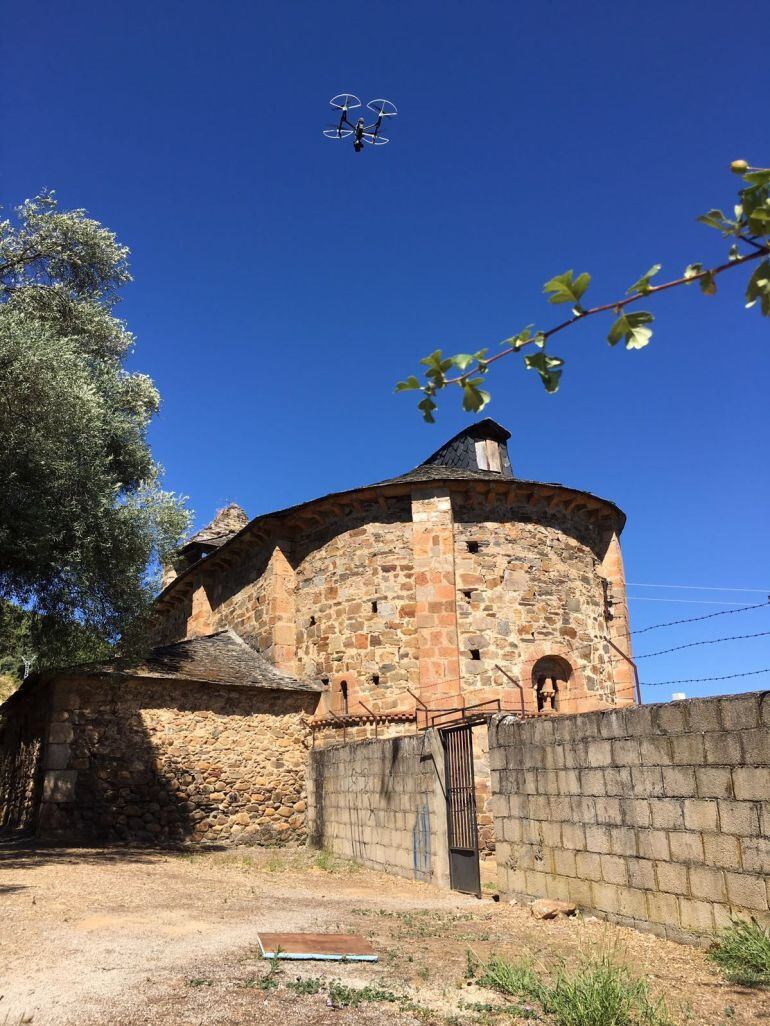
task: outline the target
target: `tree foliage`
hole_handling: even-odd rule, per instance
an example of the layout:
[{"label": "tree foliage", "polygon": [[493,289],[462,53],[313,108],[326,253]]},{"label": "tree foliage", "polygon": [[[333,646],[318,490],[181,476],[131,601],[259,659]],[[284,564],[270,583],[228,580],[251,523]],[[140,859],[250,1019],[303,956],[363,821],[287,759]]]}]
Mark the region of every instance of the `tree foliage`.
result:
[{"label": "tree foliage", "polygon": [[84,637],[95,654],[144,615],[155,587],[151,569],[177,545],[189,522],[182,500],[161,488],[161,469],[154,461],[147,442],[147,428],[160,403],[157,391],[148,376],[126,370],[125,361],[133,348],[133,336],[114,312],[120,288],[130,280],[127,248],[119,244],[114,234],[79,210],[62,211],[51,194],[42,194],[18,207],[15,219],[0,220],[0,570],[0,599],[11,601],[36,614],[31,623],[40,663],[62,662],[84,653]]},{"label": "tree foliage", "polygon": [[491,398],[489,391],[481,388],[492,365],[526,347],[534,346],[539,351],[524,355],[524,366],[538,374],[547,392],[554,393],[559,389],[565,360],[547,350],[551,337],[595,314],[614,315],[606,338],[612,347],[622,342],[626,349],[641,349],[650,343],[654,316],[647,310],[627,309],[630,305],[668,289],[698,283],[702,292],[710,297],[717,292],[717,276],[749,263],[752,271],[746,286],[746,308],[757,307],[762,315],[770,317],[770,169],[750,167],[745,160],[735,160],[730,169],[742,178],[743,184],[731,217],[715,208],[697,218],[699,222],[719,232],[730,244],[726,261],[708,269],[700,261],[688,265],[680,277],[660,284],[652,283],[662,268],[657,263],[632,284],[620,300],[591,307],[585,306],[584,297],[591,283],[591,275],[568,270],[550,279],[542,288],[550,304],[570,306],[570,317],[547,329],[538,329],[530,325],[502,341],[502,350],[490,356],[487,348],[470,355],[463,353],[445,357],[440,349],[421,359],[423,380],[414,375],[397,384],[396,391],[417,391],[421,393],[418,408],[426,421],[433,422],[437,394],[450,385],[461,388],[463,409],[475,413],[484,408]]}]

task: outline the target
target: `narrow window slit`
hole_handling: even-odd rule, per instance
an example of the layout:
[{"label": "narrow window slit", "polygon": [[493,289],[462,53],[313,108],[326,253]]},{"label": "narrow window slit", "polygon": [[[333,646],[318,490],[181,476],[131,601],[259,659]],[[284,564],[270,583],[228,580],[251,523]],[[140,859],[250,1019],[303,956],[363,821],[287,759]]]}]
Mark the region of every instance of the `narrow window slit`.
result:
[{"label": "narrow window slit", "polygon": [[473,540],[466,543],[468,552],[473,554],[478,553],[479,549],[479,541]]},{"label": "narrow window slit", "polygon": [[475,661],[480,660],[480,649],[470,649],[470,658]]}]

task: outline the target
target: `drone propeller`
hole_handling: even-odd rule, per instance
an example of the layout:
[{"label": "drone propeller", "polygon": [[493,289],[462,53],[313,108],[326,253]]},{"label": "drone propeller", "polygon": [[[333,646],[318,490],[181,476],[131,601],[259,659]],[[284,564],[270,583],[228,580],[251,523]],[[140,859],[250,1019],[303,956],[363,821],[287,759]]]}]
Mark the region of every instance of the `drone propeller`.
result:
[{"label": "drone propeller", "polygon": [[350,109],[354,109],[361,106],[361,100],[353,94],[339,94],[330,100],[330,104],[333,108],[341,110],[345,112]]},{"label": "drone propeller", "polygon": [[376,99],[371,101],[367,104],[367,108],[375,112],[379,118],[397,115],[398,111],[394,103],[385,99]]},{"label": "drone propeller", "polygon": [[371,145],[377,146],[380,145],[384,145],[388,143],[389,139],[378,134],[364,132],[363,137],[363,141]]},{"label": "drone propeller", "polygon": [[331,128],[323,130],[323,134],[326,138],[335,139],[343,139],[353,134],[353,129],[348,129]]}]

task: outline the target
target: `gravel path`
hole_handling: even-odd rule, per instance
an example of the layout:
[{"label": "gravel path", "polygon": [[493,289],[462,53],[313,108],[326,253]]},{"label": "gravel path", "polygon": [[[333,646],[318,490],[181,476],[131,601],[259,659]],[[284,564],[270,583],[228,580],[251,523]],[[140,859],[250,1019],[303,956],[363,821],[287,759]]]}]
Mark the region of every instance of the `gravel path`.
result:
[{"label": "gravel path", "polygon": [[[187,1026],[277,1023],[288,1026],[312,1023],[411,1024],[442,1021],[453,1016],[468,1022],[490,1021],[477,1007],[497,999],[464,979],[468,949],[483,957],[493,950],[515,958],[525,952],[547,968],[561,958],[572,961],[588,950],[610,947],[668,999],[682,1025],[736,1026],[770,1024],[770,997],[724,984],[699,951],[595,921],[535,922],[524,908],[475,899],[337,863],[303,850],[282,852],[258,850],[189,854],[117,849],[56,849],[0,845],[0,1025],[14,1026],[29,1020],[37,1026],[129,1026],[141,1023]],[[285,964],[274,988],[262,989],[267,968],[256,949],[258,930],[357,932],[371,938],[380,954],[379,964]],[[337,979],[355,988],[370,985],[409,998],[409,1003],[367,1002],[356,1008],[331,1008],[325,991],[301,995],[285,985],[299,978]]]}]

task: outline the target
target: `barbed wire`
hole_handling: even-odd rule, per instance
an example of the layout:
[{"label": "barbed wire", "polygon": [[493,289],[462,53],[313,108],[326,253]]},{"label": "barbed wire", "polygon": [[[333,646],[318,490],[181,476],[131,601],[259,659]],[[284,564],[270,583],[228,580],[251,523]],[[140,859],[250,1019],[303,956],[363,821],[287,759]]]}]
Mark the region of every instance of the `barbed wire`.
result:
[{"label": "barbed wire", "polygon": [[640,682],[640,687],[655,687],[675,685],[714,682],[752,676],[770,672],[770,667],[753,671],[749,671],[719,676],[700,678],[681,679],[658,682]]},{"label": "barbed wire", "polygon": [[709,619],[720,616],[733,614],[770,606],[770,597],[767,601],[747,606],[742,606],[732,609],[727,609],[697,617],[687,618],[677,620],[653,625],[643,628],[616,635],[614,640],[640,634],[646,633],[652,630],[688,623],[703,621]]},{"label": "barbed wire", "polygon": [[[706,645],[710,645],[738,640],[743,640],[761,637],[770,636],[770,631],[765,631],[749,634],[723,637],[721,638],[696,641],[676,646],[663,650],[634,656],[633,661],[635,662],[641,659],[648,658],[671,653],[685,649]],[[623,660],[628,661],[622,656],[613,656],[610,661],[614,662]]]}]

